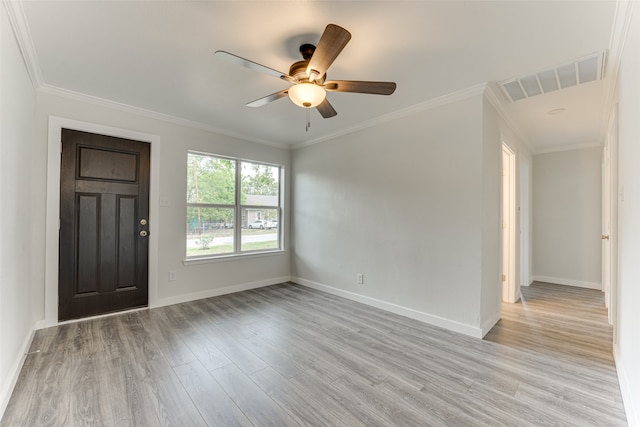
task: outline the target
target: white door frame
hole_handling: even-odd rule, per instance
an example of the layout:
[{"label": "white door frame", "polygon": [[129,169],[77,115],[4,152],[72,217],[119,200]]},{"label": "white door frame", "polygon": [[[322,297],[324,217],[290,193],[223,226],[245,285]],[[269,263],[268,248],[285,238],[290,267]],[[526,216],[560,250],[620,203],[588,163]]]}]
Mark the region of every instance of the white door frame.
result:
[{"label": "white door frame", "polygon": [[602,192],[603,204],[602,208],[603,212],[602,235],[610,237],[607,239],[603,238],[602,251],[602,289],[605,294],[605,304],[608,309],[608,321],[614,328],[614,342],[616,342],[616,326],[615,322],[617,309],[617,233],[618,223],[617,219],[618,209],[618,128],[617,123],[618,111],[616,103],[609,125],[603,153],[603,175],[602,179],[603,187]]},{"label": "white door frame", "polygon": [[531,229],[530,225],[531,217],[531,160],[527,157],[519,155],[518,169],[519,185],[519,200],[518,210],[519,216],[520,262],[519,266],[520,274],[519,286],[529,286],[531,282],[531,253],[530,249]]},{"label": "white door frame", "polygon": [[510,148],[506,142],[502,142],[502,148],[503,158],[502,167],[502,252],[502,302],[513,303],[517,302],[520,296],[519,287],[519,279],[517,269],[517,256],[516,233],[517,228],[516,201],[516,156],[515,151]]},{"label": "white door frame", "polygon": [[[610,308],[610,280],[611,274],[610,270],[611,266],[610,252],[610,208],[611,204],[610,181],[610,167],[609,142],[606,141],[602,151],[602,217],[602,222],[601,226],[602,232],[601,260],[602,268],[602,276],[601,281],[602,291],[605,295],[605,307]],[[610,317],[608,322],[612,323]],[[612,310],[609,310],[609,316]]]},{"label": "white door frame", "polygon": [[59,257],[59,222],[60,200],[60,159],[61,137],[62,128],[66,128],[93,133],[148,142],[151,144],[151,164],[149,214],[150,237],[149,242],[149,273],[148,277],[149,307],[154,307],[158,299],[157,277],[158,255],[158,238],[158,226],[160,137],[156,135],[79,121],[60,117],[50,116],[48,128],[47,192],[45,234],[45,319],[36,323],[37,329],[58,325],[58,279]]}]

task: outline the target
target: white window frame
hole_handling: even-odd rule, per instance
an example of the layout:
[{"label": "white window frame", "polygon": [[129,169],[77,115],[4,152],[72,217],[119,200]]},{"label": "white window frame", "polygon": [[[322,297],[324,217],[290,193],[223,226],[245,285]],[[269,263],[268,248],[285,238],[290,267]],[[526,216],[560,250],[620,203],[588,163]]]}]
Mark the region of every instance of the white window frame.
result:
[{"label": "white window frame", "polygon": [[[215,208],[234,209],[233,244],[233,251],[219,254],[196,255],[188,256],[186,246],[187,237],[185,234],[185,262],[194,262],[210,260],[217,260],[227,258],[244,257],[250,255],[270,254],[284,252],[283,245],[283,230],[282,232],[283,216],[284,166],[278,164],[226,156],[193,150],[187,150],[187,169],[189,155],[207,156],[212,158],[228,160],[235,162],[235,204],[195,203],[186,201],[186,211],[190,208]],[[278,186],[277,205],[254,205],[242,204],[241,198],[242,172],[241,166],[243,162],[278,168]],[[248,209],[267,210],[276,210],[278,219],[277,236],[278,247],[272,249],[242,250],[242,241],[243,219],[242,215],[243,211]]]}]

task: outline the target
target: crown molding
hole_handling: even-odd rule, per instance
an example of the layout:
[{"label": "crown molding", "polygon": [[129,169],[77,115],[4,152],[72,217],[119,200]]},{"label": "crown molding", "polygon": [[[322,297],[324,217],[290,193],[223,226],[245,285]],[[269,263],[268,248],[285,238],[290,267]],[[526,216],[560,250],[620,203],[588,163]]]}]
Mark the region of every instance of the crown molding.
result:
[{"label": "crown molding", "polygon": [[41,70],[38,62],[36,53],[25,14],[22,2],[21,0],[3,0],[4,5],[16,39],[28,73],[34,88],[37,89],[43,85],[43,79]]},{"label": "crown molding", "polygon": [[203,123],[182,118],[154,111],[111,100],[42,83],[38,89],[38,92],[121,111],[175,124],[198,129],[256,143],[284,149],[295,149],[332,139],[403,117],[412,115],[422,111],[481,95],[485,92],[487,84],[483,83],[448,94],[387,114],[312,140],[292,145],[254,138],[245,135],[232,132]]},{"label": "crown molding", "polygon": [[38,92],[51,95],[91,104],[145,117],[165,122],[227,136],[242,140],[270,146],[278,148],[290,149],[291,147],[285,143],[280,143],[254,138],[244,135],[232,132],[203,123],[182,118],[114,101],[46,84],[42,84]]},{"label": "crown molding", "polygon": [[[617,0],[616,7],[609,45],[609,53],[605,71],[605,77],[607,81],[605,103],[606,111],[613,111],[613,107],[616,101],[616,91],[618,83],[620,67],[625,45],[627,40],[629,28],[631,24],[631,20],[637,1],[631,0]],[[601,132],[600,139],[604,141],[606,137],[606,133],[609,127],[610,115],[602,119],[606,122],[601,124]]]},{"label": "crown molding", "polygon": [[420,112],[466,99],[483,94],[486,87],[486,83],[482,83],[449,94],[430,99],[430,100],[417,104],[383,115],[337,131],[312,140],[298,143],[292,145],[292,149],[298,149],[349,134],[400,118],[413,115]]},{"label": "crown molding", "polygon": [[591,142],[587,142],[574,144],[556,146],[544,149],[537,150],[533,155],[539,155],[553,153],[578,150],[598,147],[600,148],[604,147],[602,143],[595,141]]}]

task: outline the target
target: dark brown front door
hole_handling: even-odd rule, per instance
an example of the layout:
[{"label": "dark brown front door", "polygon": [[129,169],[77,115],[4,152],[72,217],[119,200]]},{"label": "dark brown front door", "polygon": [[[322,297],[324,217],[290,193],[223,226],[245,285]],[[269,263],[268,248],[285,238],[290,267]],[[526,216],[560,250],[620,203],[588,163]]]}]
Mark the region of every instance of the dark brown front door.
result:
[{"label": "dark brown front door", "polygon": [[59,311],[59,320],[79,318],[137,307],[146,306],[148,302],[148,232],[150,147],[148,143],[66,129],[62,129],[62,147],[60,213]]}]

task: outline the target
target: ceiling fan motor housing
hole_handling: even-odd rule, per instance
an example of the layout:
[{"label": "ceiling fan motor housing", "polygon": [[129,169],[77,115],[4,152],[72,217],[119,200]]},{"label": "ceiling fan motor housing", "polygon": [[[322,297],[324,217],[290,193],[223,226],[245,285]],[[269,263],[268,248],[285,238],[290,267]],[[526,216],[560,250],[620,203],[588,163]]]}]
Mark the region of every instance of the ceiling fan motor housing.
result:
[{"label": "ceiling fan motor housing", "polygon": [[[309,44],[304,44],[300,46],[299,50],[304,60],[296,62],[292,64],[289,70],[289,76],[300,82],[309,82],[309,76],[307,73],[307,69],[311,58],[316,50],[316,46]],[[323,84],[326,78],[326,74],[320,77],[316,77],[313,81],[321,86]]]},{"label": "ceiling fan motor housing", "polygon": [[[309,60],[302,60],[292,64],[289,70],[289,75],[299,82],[309,82],[309,77],[306,72],[307,68],[308,68]],[[322,85],[326,78],[326,74],[321,77],[314,80],[315,83]]]}]

